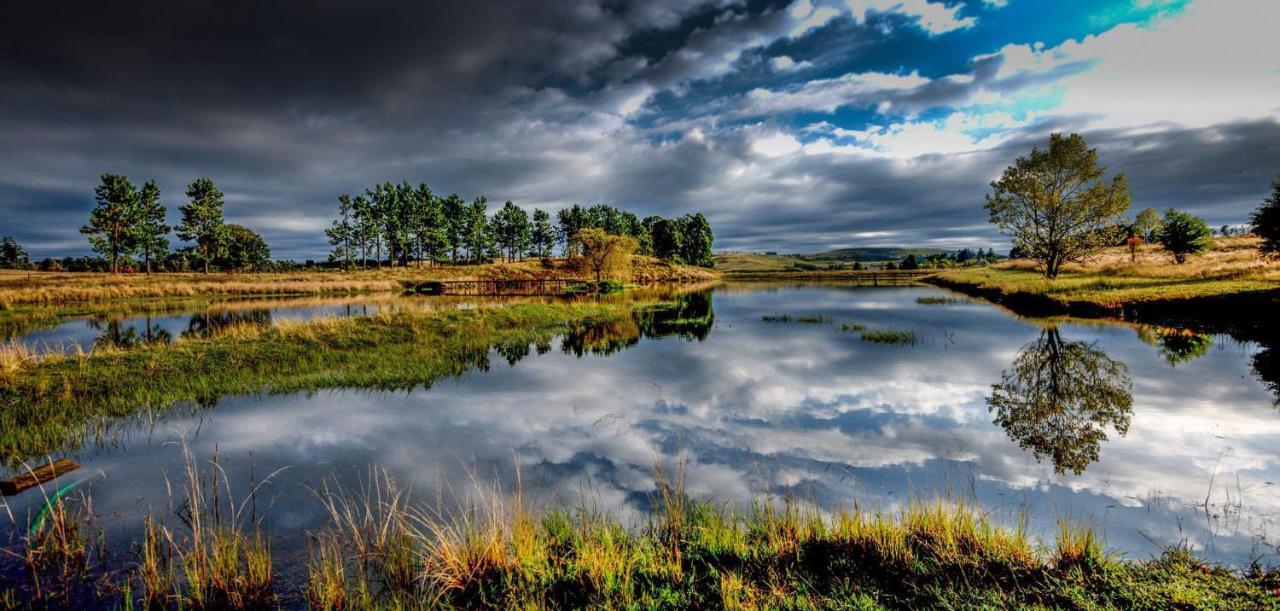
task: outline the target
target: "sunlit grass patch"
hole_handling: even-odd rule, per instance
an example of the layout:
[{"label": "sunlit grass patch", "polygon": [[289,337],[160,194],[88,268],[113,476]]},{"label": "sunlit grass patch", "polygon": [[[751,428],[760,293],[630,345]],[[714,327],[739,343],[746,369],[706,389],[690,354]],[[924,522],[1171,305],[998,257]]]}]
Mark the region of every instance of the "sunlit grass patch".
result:
[{"label": "sunlit grass patch", "polygon": [[1256,237],[1217,238],[1211,250],[1178,266],[1158,247],[1150,246],[1140,249],[1136,262],[1131,261],[1127,248],[1107,249],[1088,263],[1067,265],[1057,279],[1045,279],[1030,260],[1017,260],[990,266],[949,270],[939,274],[938,281],[959,286],[996,291],[1004,295],[1022,294],[1048,298],[1065,304],[1078,303],[1104,307],[1114,307],[1120,304],[1167,300],[1191,299],[1280,290],[1280,261],[1263,259],[1258,254]]}]

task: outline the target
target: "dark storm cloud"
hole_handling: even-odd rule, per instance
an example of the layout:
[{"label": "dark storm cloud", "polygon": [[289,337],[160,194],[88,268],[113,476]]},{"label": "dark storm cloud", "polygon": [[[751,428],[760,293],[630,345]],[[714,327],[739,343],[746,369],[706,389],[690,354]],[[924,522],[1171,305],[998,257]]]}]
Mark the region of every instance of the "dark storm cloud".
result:
[{"label": "dark storm cloud", "polygon": [[[794,80],[769,66],[771,48],[823,65],[824,41],[837,32],[860,37],[838,47],[885,57],[886,27],[915,28],[908,18],[861,23],[846,14],[807,33],[804,44],[790,35],[809,14],[780,2],[676,0],[641,2],[173,2],[20,4],[8,8],[0,35],[0,235],[13,234],[36,256],[86,253],[87,243],[77,230],[86,221],[99,173],[116,172],[160,182],[174,222],[186,183],[209,175],[227,195],[227,217],[264,233],[278,257],[323,258],[323,234],[337,195],[389,180],[428,181],[435,190],[553,210],[571,203],[611,202],[648,215],[706,211],[717,231],[717,247],[798,251],[849,245],[999,245],[980,207],[987,184],[1003,166],[1055,129],[1085,126],[1084,118],[1046,116],[989,150],[894,159],[875,153],[762,155],[756,142],[790,128],[791,105],[748,112],[753,88],[786,94],[822,89],[823,81]],[[1087,132],[1111,168],[1129,172],[1137,206],[1185,206],[1216,223],[1239,222],[1264,188],[1276,153],[1277,122],[1259,119],[1198,129]],[[830,86],[848,72],[825,72],[828,104],[874,108],[884,101],[905,114],[961,105],[982,91],[1013,94],[1090,68],[1088,62],[996,79],[1002,57],[978,54],[953,64],[968,67],[953,78],[934,78],[894,89],[869,84],[852,93]],[[897,71],[874,70],[886,79],[909,77],[914,66],[903,63]],[[936,39],[912,33],[913,57]]]}]

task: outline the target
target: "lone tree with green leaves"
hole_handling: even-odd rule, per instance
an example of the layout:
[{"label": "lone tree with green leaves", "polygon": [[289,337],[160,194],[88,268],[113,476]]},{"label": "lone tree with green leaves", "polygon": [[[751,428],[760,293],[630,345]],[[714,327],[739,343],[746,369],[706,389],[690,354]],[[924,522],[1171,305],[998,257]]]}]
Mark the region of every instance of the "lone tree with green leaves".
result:
[{"label": "lone tree with green leaves", "polygon": [[151,274],[153,262],[163,258],[168,252],[169,242],[167,236],[171,228],[166,223],[166,209],[160,201],[160,191],[154,179],[144,184],[139,197],[139,219],[136,227],[136,246],[143,253],[145,273]]},{"label": "lone tree with green leaves", "polygon": [[223,226],[223,244],[217,262],[219,267],[225,271],[238,271],[263,270],[270,262],[270,250],[262,236],[243,226],[236,224],[228,224]]},{"label": "lone tree with green leaves", "polygon": [[1211,242],[1212,231],[1203,219],[1171,208],[1167,210],[1157,237],[1163,248],[1172,254],[1177,264],[1181,264],[1185,262],[1188,255],[1200,253],[1208,249]]},{"label": "lone tree with green leaves", "polygon": [[208,274],[211,262],[220,256],[224,241],[225,227],[223,217],[223,193],[217,190],[212,180],[208,178],[200,178],[187,187],[186,194],[190,200],[190,204],[180,207],[182,222],[177,228],[179,239],[195,243],[195,250],[203,264],[203,272]]},{"label": "lone tree with green leaves", "polygon": [[682,258],[686,264],[704,267],[713,267],[714,263],[712,251],[713,241],[713,234],[709,223],[703,214],[696,213],[683,216],[679,220],[682,236]]},{"label": "lone tree with green leaves", "polygon": [[1251,216],[1251,230],[1262,239],[1259,249],[1264,256],[1272,258],[1280,257],[1280,177],[1272,182],[1272,193]]},{"label": "lone tree with green leaves", "polygon": [[1039,262],[1047,279],[1056,278],[1063,263],[1080,261],[1117,241],[1116,228],[1120,225],[1121,215],[1129,209],[1131,200],[1125,175],[1119,172],[1109,181],[1104,179],[1105,167],[1098,167],[1097,150],[1088,148],[1083,138],[1077,134],[1065,135],[1051,134],[1048,150],[1034,148],[1028,156],[1018,158],[1013,166],[1006,168],[999,179],[991,183],[992,193],[986,196],[986,208],[992,222],[1013,239],[1014,247],[1027,257]]},{"label": "lone tree with green leaves", "polygon": [[28,254],[23,247],[16,242],[11,236],[4,236],[0,241],[0,268],[15,269],[26,269],[30,267],[30,259]]},{"label": "lone tree with green leaves", "polygon": [[683,262],[682,256],[684,249],[684,233],[677,220],[661,218],[653,222],[651,228],[651,245],[653,256],[668,262]]},{"label": "lone tree with green leaves", "polygon": [[107,173],[101,176],[101,183],[95,190],[96,205],[91,214],[89,224],[81,228],[80,232],[87,235],[94,250],[108,259],[109,268],[112,273],[119,272],[119,259],[132,253],[137,245],[137,230],[141,216],[140,195],[125,176]]},{"label": "lone tree with green leaves", "polygon": [[1148,207],[1139,212],[1135,217],[1135,221],[1133,226],[1134,234],[1140,237],[1145,241],[1150,242],[1154,241],[1161,226],[1162,222],[1159,212],[1152,208]]}]

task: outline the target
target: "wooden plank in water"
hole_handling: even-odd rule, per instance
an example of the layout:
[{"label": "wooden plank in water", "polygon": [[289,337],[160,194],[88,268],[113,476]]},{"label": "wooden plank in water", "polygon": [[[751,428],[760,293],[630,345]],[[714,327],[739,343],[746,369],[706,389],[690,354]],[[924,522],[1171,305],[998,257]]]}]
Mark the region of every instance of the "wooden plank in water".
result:
[{"label": "wooden plank in water", "polygon": [[12,496],[77,469],[81,466],[77,463],[68,459],[63,459],[34,468],[29,471],[6,480],[0,481],[0,496]]}]

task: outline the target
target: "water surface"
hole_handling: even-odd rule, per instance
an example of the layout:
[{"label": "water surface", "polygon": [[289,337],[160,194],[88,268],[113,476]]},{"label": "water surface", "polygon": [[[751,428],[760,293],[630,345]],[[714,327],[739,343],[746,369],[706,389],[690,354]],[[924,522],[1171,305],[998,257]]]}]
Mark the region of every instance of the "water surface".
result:
[{"label": "water surface", "polygon": [[[1031,534],[1051,538],[1059,518],[1094,522],[1112,551],[1144,559],[1169,546],[1188,545],[1207,558],[1241,567],[1256,559],[1275,564],[1276,511],[1280,511],[1280,419],[1268,381],[1255,372],[1266,355],[1258,344],[1180,330],[1072,321],[1036,322],[976,300],[924,305],[918,298],[955,296],[931,287],[853,287],[802,285],[729,285],[686,297],[682,310],[560,337],[548,344],[492,351],[470,374],[426,388],[396,393],[341,389],[308,394],[224,397],[213,408],[180,407],[158,417],[131,419],[74,453],[109,543],[121,545],[136,537],[146,511],[173,519],[166,481],[182,477],[184,445],[202,460],[216,455],[236,490],[279,469],[260,497],[260,509],[277,558],[303,553],[306,531],[323,528],[327,520],[313,492],[328,480],[355,487],[381,468],[424,500],[468,498],[476,486],[514,488],[518,471],[525,496],[541,504],[592,504],[636,518],[650,509],[653,461],[684,462],[691,496],[743,507],[760,498],[790,498],[829,510],[852,505],[892,507],[912,497],[944,495],[975,500],[999,520],[1026,519]],[[38,508],[39,497],[29,494],[3,500],[18,523]],[[873,330],[899,330],[914,336],[894,343],[872,343],[861,336]],[[791,315],[791,322],[765,322],[764,317]]]}]

